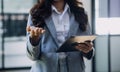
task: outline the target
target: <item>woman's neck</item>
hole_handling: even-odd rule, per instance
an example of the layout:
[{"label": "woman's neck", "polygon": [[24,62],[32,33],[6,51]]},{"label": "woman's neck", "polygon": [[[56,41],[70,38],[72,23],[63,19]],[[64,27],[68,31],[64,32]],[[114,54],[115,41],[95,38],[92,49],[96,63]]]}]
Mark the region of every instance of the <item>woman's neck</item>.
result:
[{"label": "woman's neck", "polygon": [[64,11],[64,7],[65,3],[64,0],[59,0],[61,1],[55,1],[53,4],[59,12],[63,12]]}]

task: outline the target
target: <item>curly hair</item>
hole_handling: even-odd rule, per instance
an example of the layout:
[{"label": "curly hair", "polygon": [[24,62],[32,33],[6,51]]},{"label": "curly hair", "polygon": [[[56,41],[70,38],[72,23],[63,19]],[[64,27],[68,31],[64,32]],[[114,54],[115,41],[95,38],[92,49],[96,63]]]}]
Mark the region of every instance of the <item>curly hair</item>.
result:
[{"label": "curly hair", "polygon": [[[37,4],[33,6],[31,10],[30,9],[30,13],[32,17],[32,21],[34,25],[34,26],[39,27],[44,27],[45,23],[44,19],[49,18],[47,17],[51,16],[52,12],[51,6],[53,2],[53,0],[39,0]],[[87,26],[88,22],[88,17],[86,13],[85,12],[84,8],[80,6],[84,4],[83,3],[77,0],[65,0],[65,2],[69,5],[70,9],[70,11],[74,14],[75,18],[75,19],[79,24],[79,26],[82,31],[86,31]]]}]

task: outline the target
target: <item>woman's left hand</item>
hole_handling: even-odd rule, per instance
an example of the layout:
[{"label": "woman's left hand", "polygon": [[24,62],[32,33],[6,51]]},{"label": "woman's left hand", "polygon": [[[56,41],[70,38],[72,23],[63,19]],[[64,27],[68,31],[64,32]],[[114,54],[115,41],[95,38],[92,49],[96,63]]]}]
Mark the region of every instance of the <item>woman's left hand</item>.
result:
[{"label": "woman's left hand", "polygon": [[83,53],[87,53],[90,52],[93,48],[93,43],[90,41],[85,41],[84,43],[80,43],[76,46],[74,47],[80,51],[85,52]]}]

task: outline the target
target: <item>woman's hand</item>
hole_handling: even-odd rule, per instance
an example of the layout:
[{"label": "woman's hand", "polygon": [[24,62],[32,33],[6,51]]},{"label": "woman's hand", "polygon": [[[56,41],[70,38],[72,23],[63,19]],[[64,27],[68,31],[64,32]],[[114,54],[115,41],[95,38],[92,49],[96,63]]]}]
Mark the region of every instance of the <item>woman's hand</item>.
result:
[{"label": "woman's hand", "polygon": [[89,41],[87,41],[83,43],[78,43],[76,47],[75,45],[76,50],[77,48],[78,50],[83,52],[86,53],[90,52],[93,48],[93,43]]},{"label": "woman's hand", "polygon": [[30,38],[32,43],[35,44],[33,43],[38,43],[41,35],[46,31],[42,28],[31,26],[27,26],[26,29],[26,31],[30,33]]},{"label": "woman's hand", "polygon": [[30,33],[30,37],[32,38],[41,36],[45,31],[43,28],[36,27],[32,26],[27,26],[26,29],[26,31]]}]

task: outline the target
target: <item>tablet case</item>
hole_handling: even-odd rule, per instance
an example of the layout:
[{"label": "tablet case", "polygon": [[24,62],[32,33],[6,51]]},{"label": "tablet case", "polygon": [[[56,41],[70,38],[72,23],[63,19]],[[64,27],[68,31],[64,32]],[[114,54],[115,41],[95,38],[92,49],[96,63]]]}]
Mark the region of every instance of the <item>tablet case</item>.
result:
[{"label": "tablet case", "polygon": [[86,36],[72,36],[64,42],[56,52],[68,52],[77,51],[79,50],[75,49],[75,46],[80,43],[84,43],[86,41],[92,41],[98,36],[94,35],[88,35]]}]

